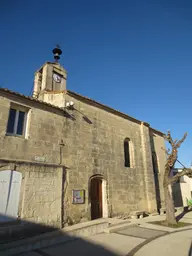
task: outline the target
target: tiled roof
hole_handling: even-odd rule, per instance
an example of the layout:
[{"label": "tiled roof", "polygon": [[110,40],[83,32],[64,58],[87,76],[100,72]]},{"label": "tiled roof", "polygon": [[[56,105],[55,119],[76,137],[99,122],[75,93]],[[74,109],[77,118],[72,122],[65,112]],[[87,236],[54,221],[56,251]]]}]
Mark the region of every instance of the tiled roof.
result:
[{"label": "tiled roof", "polygon": [[51,107],[55,108],[61,111],[63,111],[63,109],[61,109],[61,108],[46,102],[36,99],[30,96],[27,96],[23,94],[21,94],[17,92],[12,91],[6,88],[0,88],[0,91],[14,95],[20,97],[27,99],[31,101],[45,105]]},{"label": "tiled roof", "polygon": [[[143,122],[128,115],[112,108],[98,102],[89,98],[78,94],[69,90],[67,90],[64,92],[68,94],[68,95],[81,100],[89,104],[97,107],[102,108],[107,111],[114,114],[126,119],[127,119],[140,124],[143,123],[147,126],[151,126],[146,122]],[[61,111],[65,111],[59,107],[56,106],[49,103],[44,102],[29,96],[26,96],[17,92],[12,91],[6,88],[0,88],[0,91],[4,92],[17,96],[24,98],[37,103],[43,104],[50,107],[60,110]],[[162,132],[150,127],[153,131],[158,133],[163,136],[164,135]],[[46,93],[50,93],[52,92],[48,92]]]}]

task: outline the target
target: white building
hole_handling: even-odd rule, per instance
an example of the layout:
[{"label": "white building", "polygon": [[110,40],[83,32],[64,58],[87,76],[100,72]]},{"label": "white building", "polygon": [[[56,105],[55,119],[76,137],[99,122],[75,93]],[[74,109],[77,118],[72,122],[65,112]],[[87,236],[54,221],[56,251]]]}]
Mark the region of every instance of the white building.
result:
[{"label": "white building", "polygon": [[[190,178],[187,176],[182,176],[179,180],[179,181],[174,184],[173,187],[173,195],[175,206],[176,207],[183,207],[187,206],[187,199],[192,199],[192,178]],[[177,172],[181,172],[183,170],[179,168],[174,168],[173,170],[173,174],[174,176]]]}]

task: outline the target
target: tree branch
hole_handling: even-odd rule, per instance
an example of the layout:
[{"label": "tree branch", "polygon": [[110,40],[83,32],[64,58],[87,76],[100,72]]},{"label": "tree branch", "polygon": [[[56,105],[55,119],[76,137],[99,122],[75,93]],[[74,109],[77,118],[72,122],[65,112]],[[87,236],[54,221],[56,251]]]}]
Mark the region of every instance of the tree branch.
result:
[{"label": "tree branch", "polygon": [[171,184],[177,181],[178,181],[179,178],[185,175],[187,175],[187,176],[191,174],[192,174],[192,169],[188,168],[184,168],[182,171],[177,173],[177,174],[170,178],[169,179],[168,183]]},{"label": "tree branch", "polygon": [[177,143],[178,139],[175,139],[173,143],[174,143],[174,145]]},{"label": "tree branch", "polygon": [[163,137],[170,143],[172,147],[174,147],[174,143],[170,132],[169,130],[167,133],[168,134]]},{"label": "tree branch", "polygon": [[187,132],[186,132],[181,140],[178,141],[175,146],[177,147],[175,148],[179,148],[182,143],[183,143],[186,138],[188,134]]},{"label": "tree branch", "polygon": [[[170,131],[168,131],[167,135],[164,136],[164,137],[171,145],[171,152],[169,155],[168,152],[166,152],[168,156],[166,165],[167,165],[166,169],[165,174],[169,176],[171,168],[173,168],[173,166],[174,166],[177,159],[177,154],[178,156],[177,151],[179,150],[177,150],[184,141],[187,136],[187,133],[185,133],[182,139],[178,141],[179,140],[175,140],[173,141]],[[170,169],[168,167],[169,165]]]}]

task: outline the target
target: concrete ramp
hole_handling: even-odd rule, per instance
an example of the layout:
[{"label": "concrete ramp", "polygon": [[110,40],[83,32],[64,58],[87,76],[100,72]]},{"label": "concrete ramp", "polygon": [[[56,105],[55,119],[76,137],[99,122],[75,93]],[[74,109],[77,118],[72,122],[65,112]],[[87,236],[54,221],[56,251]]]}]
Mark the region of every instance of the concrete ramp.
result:
[{"label": "concrete ramp", "polygon": [[103,219],[100,219],[92,221],[77,224],[63,229],[47,233],[41,235],[19,240],[13,242],[0,245],[0,255],[11,256],[22,253],[44,248],[49,246],[54,245],[61,243],[65,243],[78,238],[90,236],[102,233],[108,228],[109,224],[107,220]]}]

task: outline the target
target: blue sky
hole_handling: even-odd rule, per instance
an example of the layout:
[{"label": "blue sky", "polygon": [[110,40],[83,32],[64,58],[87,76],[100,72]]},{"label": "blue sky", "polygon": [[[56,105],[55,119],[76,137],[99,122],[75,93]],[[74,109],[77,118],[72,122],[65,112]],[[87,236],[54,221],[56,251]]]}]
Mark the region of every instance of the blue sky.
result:
[{"label": "blue sky", "polygon": [[170,129],[174,138],[180,138],[186,130],[189,134],[179,153],[179,160],[188,166],[192,160],[192,120],[191,116],[192,100],[192,1],[179,0],[137,0],[133,1],[125,0],[94,0],[46,1],[2,0],[0,4],[0,29],[1,33],[0,48],[1,63],[0,76],[0,86],[29,95],[33,84],[33,74],[44,62],[53,60],[52,51],[55,44],[59,43],[63,51],[61,62],[68,71],[68,78],[67,87],[71,90],[94,99],[141,120],[148,122],[153,127],[164,132]]}]

